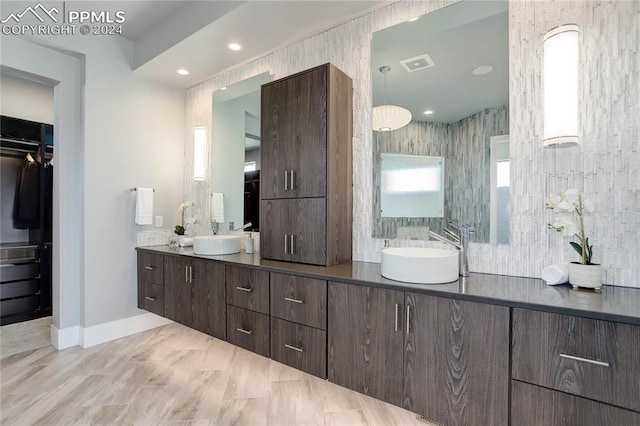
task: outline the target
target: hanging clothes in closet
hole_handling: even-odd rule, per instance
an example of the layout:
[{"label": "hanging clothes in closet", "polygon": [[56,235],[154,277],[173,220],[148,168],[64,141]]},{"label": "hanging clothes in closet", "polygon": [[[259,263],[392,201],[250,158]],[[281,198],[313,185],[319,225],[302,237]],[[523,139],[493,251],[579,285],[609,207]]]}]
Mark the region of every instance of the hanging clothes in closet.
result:
[{"label": "hanging clothes in closet", "polygon": [[27,154],[22,166],[18,172],[14,202],[14,211],[13,215],[15,228],[21,229],[40,228],[40,163],[33,158],[31,154]]}]

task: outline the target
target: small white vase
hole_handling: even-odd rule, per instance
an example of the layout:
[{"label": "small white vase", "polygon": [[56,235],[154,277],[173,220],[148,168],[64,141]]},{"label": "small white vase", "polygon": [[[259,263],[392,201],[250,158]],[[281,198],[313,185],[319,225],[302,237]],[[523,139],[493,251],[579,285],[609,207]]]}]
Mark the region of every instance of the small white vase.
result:
[{"label": "small white vase", "polygon": [[578,263],[569,263],[569,281],[574,289],[580,287],[594,289],[598,291],[601,289],[603,281],[603,271],[602,266],[597,264],[585,265]]}]

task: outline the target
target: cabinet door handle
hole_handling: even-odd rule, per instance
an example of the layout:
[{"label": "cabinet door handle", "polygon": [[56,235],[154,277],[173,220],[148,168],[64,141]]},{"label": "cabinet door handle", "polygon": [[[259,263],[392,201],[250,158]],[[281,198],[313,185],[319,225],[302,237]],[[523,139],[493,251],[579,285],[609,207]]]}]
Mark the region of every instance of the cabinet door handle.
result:
[{"label": "cabinet door handle", "polygon": [[188,266],[185,265],[185,282],[186,282],[190,281],[188,279]]},{"label": "cabinet door handle", "polygon": [[295,189],[295,178],[294,171],[293,168],[290,172],[290,189],[293,190]]},{"label": "cabinet door handle", "polygon": [[291,349],[301,353],[303,352],[303,349],[298,347],[293,346],[288,344],[285,344],[284,346],[289,349]]},{"label": "cabinet door handle", "polygon": [[156,297],[152,297],[146,296],[145,299],[152,302],[154,302],[158,299]]},{"label": "cabinet door handle", "polygon": [[248,330],[241,328],[237,328],[237,332],[238,331],[245,334],[250,335],[254,332],[252,330]]},{"label": "cabinet door handle", "polygon": [[241,291],[248,292],[252,292],[252,288],[251,287],[247,288],[245,287],[237,286],[236,289]]},{"label": "cabinet door handle", "polygon": [[189,283],[193,283],[193,267],[189,266]]},{"label": "cabinet door handle", "polygon": [[295,252],[295,239],[294,234],[291,234],[290,237],[290,254],[294,254]]},{"label": "cabinet door handle", "polygon": [[406,322],[406,333],[409,334],[410,324],[410,307],[411,306],[407,305],[406,313],[407,317]]},{"label": "cabinet door handle", "polygon": [[584,358],[561,353],[559,356],[562,358],[571,359],[571,360],[583,362],[597,365],[607,367],[611,366],[609,365],[611,364],[605,362],[594,360]]},{"label": "cabinet door handle", "polygon": [[288,171],[285,171],[284,174],[284,189],[285,191],[289,190],[288,183]]},{"label": "cabinet door handle", "polygon": [[286,297],[285,296],[284,300],[290,302],[294,303],[303,304],[304,302],[304,301],[297,299]]},{"label": "cabinet door handle", "polygon": [[156,268],[152,266],[145,266],[144,268],[147,270],[155,270]]},{"label": "cabinet door handle", "polygon": [[395,305],[395,331],[398,331],[399,325],[398,321],[399,319],[399,305],[397,302]]},{"label": "cabinet door handle", "polygon": [[288,254],[288,235],[286,234],[284,234],[284,253],[287,254]]}]

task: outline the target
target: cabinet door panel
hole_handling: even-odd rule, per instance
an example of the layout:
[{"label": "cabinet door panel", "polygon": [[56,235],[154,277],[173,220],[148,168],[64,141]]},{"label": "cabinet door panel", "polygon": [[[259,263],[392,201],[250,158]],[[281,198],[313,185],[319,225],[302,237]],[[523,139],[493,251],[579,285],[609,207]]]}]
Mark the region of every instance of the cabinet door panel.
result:
[{"label": "cabinet door panel", "polygon": [[271,357],[277,361],[322,378],[326,378],[326,331],[271,317]]},{"label": "cabinet door panel", "polygon": [[328,317],[328,378],[332,382],[396,405],[401,405],[403,384],[402,356],[403,344],[402,309],[404,292],[330,282],[329,286]]},{"label": "cabinet door panel", "polygon": [[188,269],[191,265],[190,261],[179,257],[169,256],[165,256],[164,272],[165,276],[165,316],[170,319],[190,327],[192,326],[192,285],[189,281],[189,271]]},{"label": "cabinet door panel", "polygon": [[288,151],[289,155],[289,167],[293,172],[293,186],[286,194],[286,198],[299,197],[326,197],[327,157],[327,67],[322,67],[299,75],[290,79],[292,86],[292,95],[290,99],[293,103],[290,114],[293,133]]},{"label": "cabinet door panel", "polygon": [[193,295],[193,328],[223,340],[226,338],[226,319],[225,280],[225,266],[219,262],[203,260],[193,260],[193,266],[194,282],[192,283]]},{"label": "cabinet door panel", "polygon": [[229,305],[227,308],[227,334],[228,342],[266,357],[270,357],[270,316],[251,311],[247,309],[242,309]]},{"label": "cabinet door panel", "polygon": [[228,303],[238,307],[245,308],[258,312],[269,314],[269,272],[256,269],[226,265],[226,284],[227,290],[226,299]]},{"label": "cabinet door panel", "polygon": [[271,301],[271,315],[283,319],[305,325],[326,330],[327,316],[327,281],[285,274],[270,273]]},{"label": "cabinet door panel", "polygon": [[267,199],[282,198],[286,196],[284,172],[289,170],[290,166],[287,161],[288,149],[293,133],[290,114],[291,83],[288,79],[263,86],[261,93],[261,106],[262,110],[261,129],[261,199]]},{"label": "cabinet door panel", "polygon": [[478,303],[406,293],[406,302],[409,309],[409,331],[406,335],[404,357],[404,407],[442,424],[471,425],[476,424],[502,425],[508,422],[509,346],[509,308]]},{"label": "cabinet door panel", "polygon": [[288,248],[292,251],[291,260],[295,262],[321,265],[325,265],[327,252],[326,245],[326,198],[304,198],[306,199],[284,200],[278,201],[289,205],[289,217],[291,230],[287,233],[294,235],[293,245]]},{"label": "cabinet door panel", "polygon": [[[287,203],[283,203],[283,200],[262,200],[260,210],[260,221],[262,225],[260,243],[261,258],[287,261],[291,261],[291,255],[285,251],[285,239],[291,233],[289,219],[289,207]],[[287,242],[287,251],[288,247],[289,242]]]}]

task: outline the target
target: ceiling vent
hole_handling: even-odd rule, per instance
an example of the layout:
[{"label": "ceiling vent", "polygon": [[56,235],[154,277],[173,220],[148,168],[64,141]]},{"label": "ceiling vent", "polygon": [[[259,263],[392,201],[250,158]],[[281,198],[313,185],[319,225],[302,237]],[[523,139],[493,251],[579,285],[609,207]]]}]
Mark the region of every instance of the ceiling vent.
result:
[{"label": "ceiling vent", "polygon": [[429,54],[426,53],[424,54],[409,58],[399,61],[399,64],[408,72],[413,72],[429,68],[435,66],[435,64]]}]

